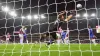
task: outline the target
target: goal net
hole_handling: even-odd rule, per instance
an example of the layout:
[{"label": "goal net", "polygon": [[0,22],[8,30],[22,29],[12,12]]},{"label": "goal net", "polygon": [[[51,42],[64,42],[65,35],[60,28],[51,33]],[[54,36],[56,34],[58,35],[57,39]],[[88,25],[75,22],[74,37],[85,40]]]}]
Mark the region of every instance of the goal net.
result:
[{"label": "goal net", "polygon": [[100,11],[100,7],[99,5],[100,1],[98,0],[0,0],[0,56],[99,56],[100,54],[100,15],[99,17]]}]

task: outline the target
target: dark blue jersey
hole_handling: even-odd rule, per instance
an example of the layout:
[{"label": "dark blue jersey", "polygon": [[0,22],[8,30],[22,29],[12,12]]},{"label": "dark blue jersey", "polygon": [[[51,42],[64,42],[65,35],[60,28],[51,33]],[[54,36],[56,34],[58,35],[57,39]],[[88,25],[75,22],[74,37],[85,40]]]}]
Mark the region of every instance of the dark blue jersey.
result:
[{"label": "dark blue jersey", "polygon": [[66,32],[62,32],[62,39],[65,39],[66,35]]},{"label": "dark blue jersey", "polygon": [[94,29],[90,28],[88,29],[89,35],[90,36],[88,37],[93,38],[94,35],[93,30]]},{"label": "dark blue jersey", "polygon": [[27,33],[26,35],[27,31],[28,30],[25,30],[24,37],[25,38],[27,37]]}]

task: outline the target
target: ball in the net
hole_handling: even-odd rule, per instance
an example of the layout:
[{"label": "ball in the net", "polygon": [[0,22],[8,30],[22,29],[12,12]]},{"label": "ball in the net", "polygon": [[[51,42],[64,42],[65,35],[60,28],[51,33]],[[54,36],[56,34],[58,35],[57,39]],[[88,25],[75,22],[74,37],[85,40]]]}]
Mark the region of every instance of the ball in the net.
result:
[{"label": "ball in the net", "polygon": [[77,8],[82,8],[82,5],[81,4],[77,4]]}]

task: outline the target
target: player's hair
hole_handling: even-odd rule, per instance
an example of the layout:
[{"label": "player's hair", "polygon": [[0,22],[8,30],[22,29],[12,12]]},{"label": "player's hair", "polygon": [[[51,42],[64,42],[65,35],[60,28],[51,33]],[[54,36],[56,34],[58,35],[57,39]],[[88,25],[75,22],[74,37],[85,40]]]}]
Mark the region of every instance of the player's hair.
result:
[{"label": "player's hair", "polygon": [[60,18],[64,15],[59,15],[58,18]]},{"label": "player's hair", "polygon": [[59,14],[58,19],[63,20],[65,19],[61,17],[63,16],[64,18],[64,15],[60,15]]}]

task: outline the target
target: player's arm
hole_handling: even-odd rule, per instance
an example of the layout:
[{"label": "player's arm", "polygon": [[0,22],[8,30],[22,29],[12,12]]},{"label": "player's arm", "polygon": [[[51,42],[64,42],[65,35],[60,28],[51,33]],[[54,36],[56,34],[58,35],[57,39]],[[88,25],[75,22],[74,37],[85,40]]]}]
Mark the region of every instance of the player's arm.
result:
[{"label": "player's arm", "polygon": [[71,11],[69,16],[65,19],[65,21],[69,21],[75,14],[75,11]]},{"label": "player's arm", "polygon": [[65,21],[69,21],[73,16],[72,14],[68,16],[65,20]]}]

